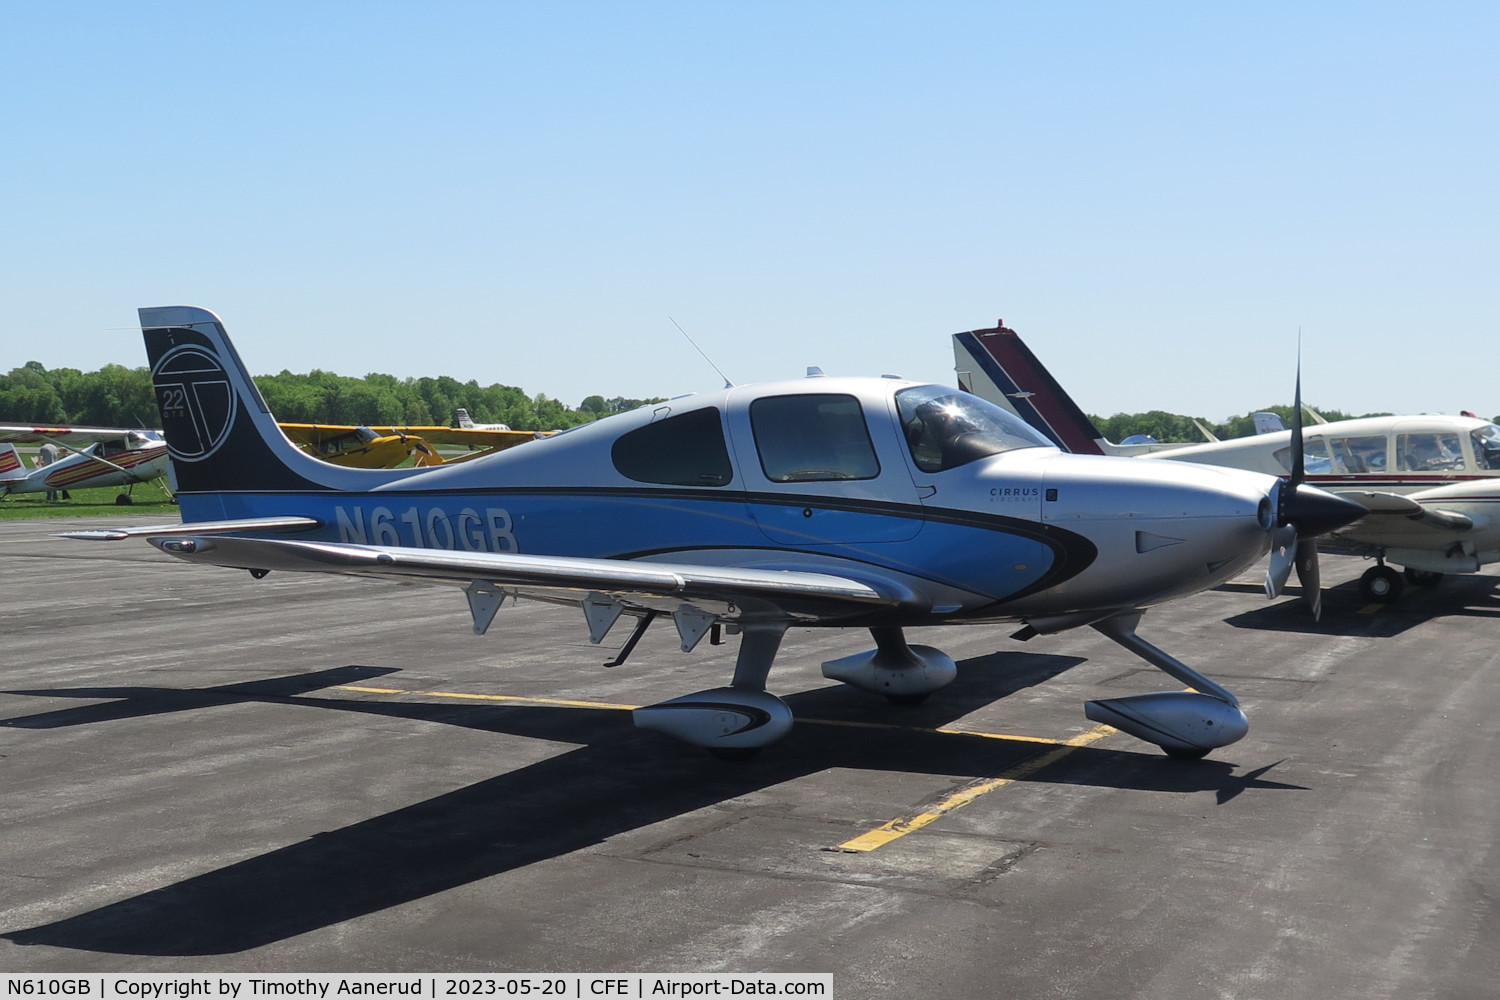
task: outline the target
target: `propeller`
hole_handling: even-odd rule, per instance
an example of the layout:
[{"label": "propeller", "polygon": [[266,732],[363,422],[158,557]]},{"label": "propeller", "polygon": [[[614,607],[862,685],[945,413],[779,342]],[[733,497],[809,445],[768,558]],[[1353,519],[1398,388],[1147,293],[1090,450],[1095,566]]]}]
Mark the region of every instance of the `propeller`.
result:
[{"label": "propeller", "polygon": [[1295,387],[1291,451],[1291,473],[1278,492],[1276,523],[1272,537],[1272,549],[1265,582],[1268,598],[1279,597],[1294,567],[1315,621],[1321,616],[1320,574],[1316,544],[1311,539],[1353,522],[1368,513],[1364,507],[1353,501],[1305,484],[1305,459],[1303,433],[1303,415],[1300,385],[1300,336]]}]

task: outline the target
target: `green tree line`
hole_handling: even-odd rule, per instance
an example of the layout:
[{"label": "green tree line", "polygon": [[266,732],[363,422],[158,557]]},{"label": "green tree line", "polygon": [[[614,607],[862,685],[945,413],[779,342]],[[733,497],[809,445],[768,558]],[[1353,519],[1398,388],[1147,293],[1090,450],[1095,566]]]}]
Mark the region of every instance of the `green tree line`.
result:
[{"label": "green tree line", "polygon": [[[1158,410],[1133,414],[1120,413],[1107,418],[1096,416],[1089,417],[1107,440],[1117,443],[1133,435],[1148,435],[1161,442],[1202,442],[1206,440],[1191,417]],[[1278,415],[1286,427],[1292,427],[1292,406],[1266,406],[1258,410],[1217,423],[1197,418],[1220,440],[1255,435],[1253,412],[1271,412]],[[1385,416],[1390,414],[1378,413],[1355,415],[1336,410],[1324,410],[1314,407],[1329,422],[1351,419],[1361,416]],[[1312,426],[1311,418],[1304,418],[1304,426]]]},{"label": "green tree line", "polygon": [[[296,423],[396,425],[452,425],[455,409],[463,407],[477,423],[504,423],[518,430],[549,430],[570,427],[655,401],[590,395],[574,409],[540,393],[531,397],[519,388],[495,384],[481,387],[474,379],[463,383],[447,376],[400,379],[380,372],[358,378],[317,370],[302,375],[286,371],[254,378],[276,419]],[[0,377],[0,423],[21,423],[153,427],[160,421],[148,369],[111,365],[87,373],[71,368],[48,369],[34,360]],[[1191,417],[1159,411],[1090,418],[1108,440],[1117,442],[1144,433],[1162,442],[1192,442],[1204,440]],[[1221,439],[1254,435],[1253,417],[1249,413],[1217,423],[1200,421]],[[1267,406],[1263,410],[1276,413],[1291,426],[1291,406]],[[1335,410],[1318,411],[1328,420],[1351,419],[1353,415]]]},{"label": "green tree line", "polygon": [[[465,408],[476,423],[504,423],[517,430],[551,430],[574,426],[653,401],[591,395],[575,409],[542,394],[532,396],[515,387],[500,385],[480,386],[474,379],[462,383],[450,377],[400,379],[376,372],[359,379],[314,369],[305,375],[286,371],[254,378],[276,419],[296,423],[395,425],[452,425],[456,408]],[[154,427],[160,422],[148,368],[110,365],[89,373],[69,368],[48,369],[34,360],[0,377],[0,423],[22,423],[141,427]]]}]

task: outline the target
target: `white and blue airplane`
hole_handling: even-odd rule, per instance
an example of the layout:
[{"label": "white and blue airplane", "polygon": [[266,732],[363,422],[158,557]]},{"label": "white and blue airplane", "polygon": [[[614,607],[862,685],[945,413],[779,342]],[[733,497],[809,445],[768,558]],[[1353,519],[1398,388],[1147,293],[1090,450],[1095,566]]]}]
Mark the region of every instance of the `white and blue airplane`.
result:
[{"label": "white and blue airplane", "polygon": [[622,662],[654,619],[671,618],[685,652],[721,629],[742,637],[731,683],[634,711],[635,724],[733,757],[752,753],[788,732],[793,713],[765,684],[786,630],[793,625],[868,628],[877,648],[824,663],[824,675],[902,703],[920,701],[955,678],[955,661],[934,647],[907,644],[906,627],[1019,622],[1018,639],[1089,625],[1191,688],[1088,702],[1085,713],[1182,757],[1195,758],[1242,738],[1249,724],[1233,694],[1136,635],[1148,607],[1217,586],[1274,550],[1267,590],[1280,592],[1303,540],[1363,515],[1364,508],[1292,479],[1202,466],[1066,454],[1007,411],[957,389],[893,378],[809,378],[674,398],[468,463],[417,469],[359,470],[322,464],[296,447],[281,433],[213,312],[189,306],[139,310],[183,518],[182,524],[68,533],[95,540],[139,537],[184,560],[249,570],[257,578],[272,570],[324,572],[446,583],[465,589],[476,634],[485,632],[508,597],[577,604],[595,644],[624,616],[636,622],[615,663]]}]

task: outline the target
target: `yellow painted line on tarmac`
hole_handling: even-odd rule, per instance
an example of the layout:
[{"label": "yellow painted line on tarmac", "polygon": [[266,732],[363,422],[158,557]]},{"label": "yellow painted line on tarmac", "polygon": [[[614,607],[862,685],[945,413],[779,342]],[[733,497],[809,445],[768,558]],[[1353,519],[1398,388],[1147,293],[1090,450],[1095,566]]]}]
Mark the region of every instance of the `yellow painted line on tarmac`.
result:
[{"label": "yellow painted line on tarmac", "polygon": [[1027,777],[1064,758],[1079,749],[1116,732],[1113,727],[1101,725],[1065,742],[1035,740],[1055,743],[1055,748],[1026,760],[1000,775],[971,783],[928,810],[915,816],[894,819],[878,828],[839,845],[840,849],[853,852],[872,851],[917,830],[995,790]]},{"label": "yellow painted line on tarmac", "polygon": [[1369,604],[1359,609],[1356,613],[1360,614],[1369,615],[1377,613],[1385,607],[1385,604],[1376,602]]},{"label": "yellow painted line on tarmac", "polygon": [[[419,696],[511,703],[546,705],[610,710],[631,711],[644,706],[599,702],[553,699],[522,696],[450,692],[430,692],[351,685],[340,685],[336,689],[371,694]],[[969,736],[1017,742],[1030,742],[1056,746],[1068,746],[1072,743],[1049,738],[985,732],[947,727],[929,728],[882,723],[797,717],[796,724],[899,730],[906,732]]]},{"label": "yellow painted line on tarmac", "polygon": [[611,710],[633,710],[642,706],[596,702],[485,694],[448,692],[427,692],[348,685],[340,685],[337,689],[363,693],[394,695],[415,695],[429,697],[509,703],[517,703]]},{"label": "yellow painted line on tarmac", "polygon": [[[965,736],[1044,745],[1053,748],[1027,759],[1000,775],[971,783],[925,812],[912,817],[895,819],[872,831],[839,845],[840,849],[855,852],[871,851],[917,830],[997,789],[1026,778],[1082,748],[1118,731],[1109,725],[1100,725],[1065,741],[1041,737],[986,732],[946,727],[932,728],[813,718],[798,718],[799,724],[899,730],[907,732]],[[369,694],[415,696],[520,704],[629,711],[641,706],[610,703],[502,695],[450,692],[427,692],[353,685],[341,685],[336,689]]]},{"label": "yellow painted line on tarmac", "polygon": [[1066,742],[1051,738],[986,732],[948,727],[931,728],[885,723],[797,717],[796,723],[853,728],[886,729],[929,734],[958,735],[1016,742],[1028,742],[1059,746],[1066,745]]}]

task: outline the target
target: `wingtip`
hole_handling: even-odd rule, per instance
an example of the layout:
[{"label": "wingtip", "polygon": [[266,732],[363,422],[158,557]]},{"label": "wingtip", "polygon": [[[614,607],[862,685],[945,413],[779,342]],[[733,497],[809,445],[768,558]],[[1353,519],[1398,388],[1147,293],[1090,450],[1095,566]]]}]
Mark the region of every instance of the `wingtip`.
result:
[{"label": "wingtip", "polygon": [[130,537],[129,532],[123,529],[87,529],[83,530],[55,533],[52,537],[66,538],[76,540],[101,541],[114,541],[123,540]]}]

